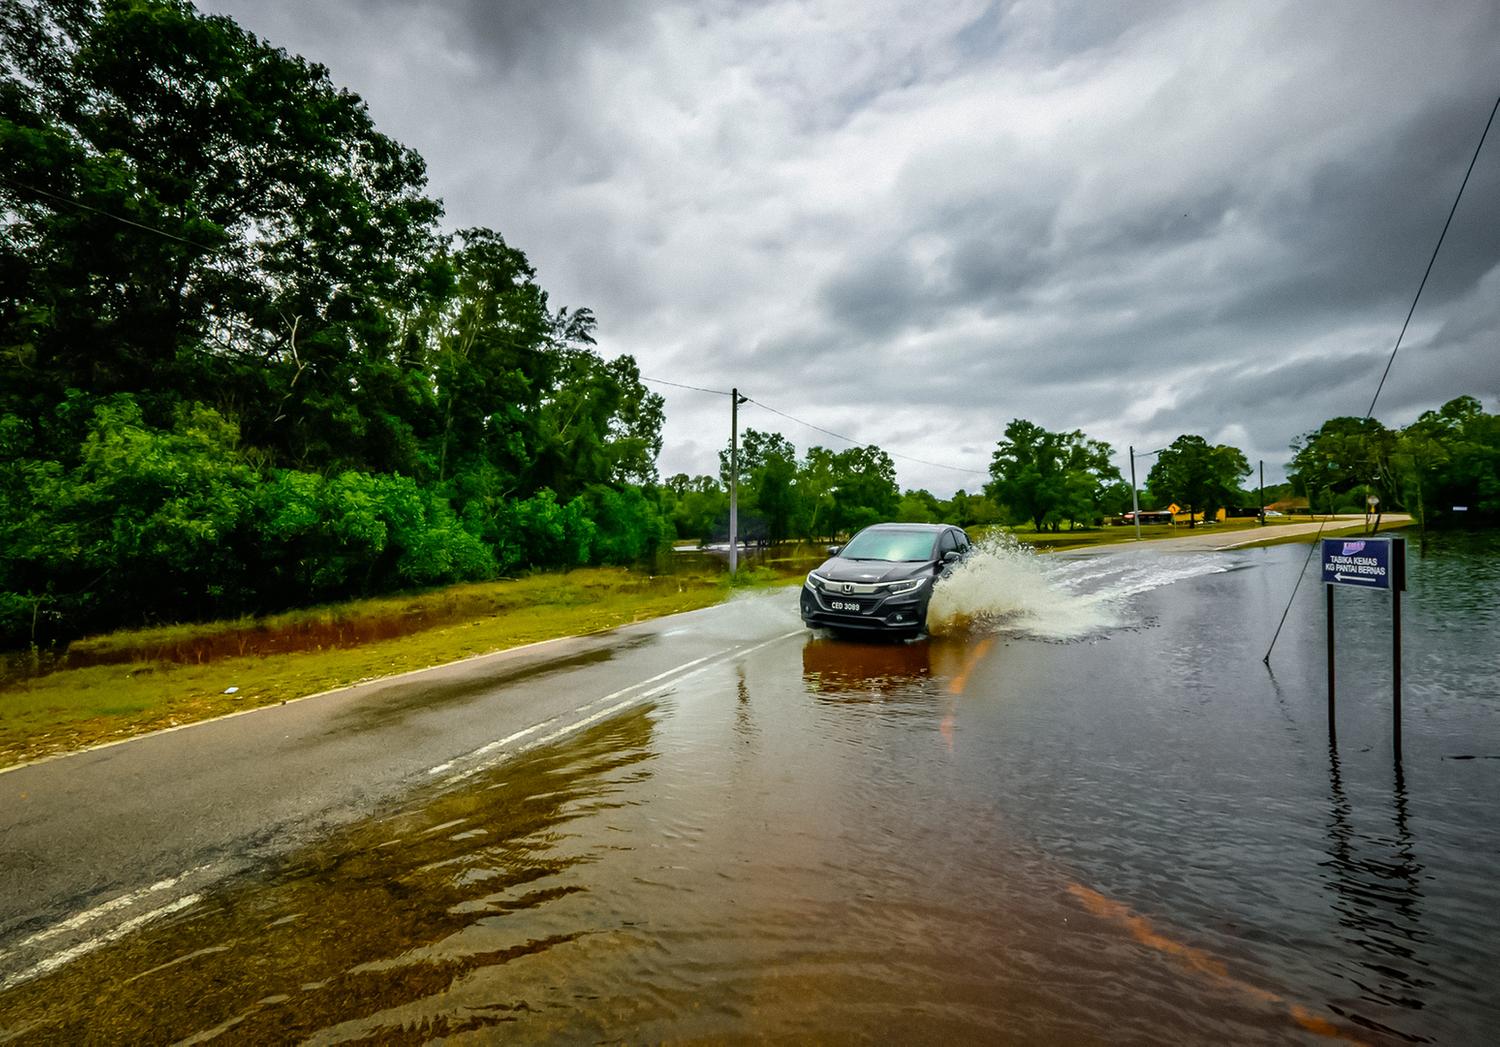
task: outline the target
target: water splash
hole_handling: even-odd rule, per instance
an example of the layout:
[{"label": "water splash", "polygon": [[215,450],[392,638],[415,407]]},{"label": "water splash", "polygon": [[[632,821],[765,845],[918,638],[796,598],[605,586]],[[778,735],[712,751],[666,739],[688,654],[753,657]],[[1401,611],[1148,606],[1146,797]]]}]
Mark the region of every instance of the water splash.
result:
[{"label": "water splash", "polygon": [[1220,556],[1208,554],[1165,555],[1124,549],[1111,555],[1074,559],[1043,555],[1006,533],[984,538],[967,559],[936,585],[929,608],[928,631],[935,636],[982,632],[1010,632],[1059,643],[1097,635],[1132,624],[1131,597],[1186,579],[1233,569],[1233,563]]}]

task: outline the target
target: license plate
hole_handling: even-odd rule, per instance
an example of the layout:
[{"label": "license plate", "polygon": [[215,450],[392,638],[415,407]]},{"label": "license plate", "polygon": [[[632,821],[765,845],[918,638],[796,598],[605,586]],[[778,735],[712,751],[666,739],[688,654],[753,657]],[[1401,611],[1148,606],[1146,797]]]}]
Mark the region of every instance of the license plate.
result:
[{"label": "license plate", "polygon": [[861,605],[857,602],[853,601],[835,600],[830,600],[829,605],[832,610],[857,612],[861,610]]}]

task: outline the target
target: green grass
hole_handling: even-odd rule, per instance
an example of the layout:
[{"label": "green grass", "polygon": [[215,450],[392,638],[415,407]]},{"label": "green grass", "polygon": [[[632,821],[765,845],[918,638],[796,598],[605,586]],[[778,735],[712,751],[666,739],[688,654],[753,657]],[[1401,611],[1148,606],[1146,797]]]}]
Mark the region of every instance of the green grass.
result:
[{"label": "green grass", "polygon": [[[707,574],[657,575],[612,568],[593,568],[299,611],[267,618],[120,632],[84,641],[84,650],[109,662],[70,668],[0,686],[0,767],[232,712],[285,701],[358,682],[557,637],[582,634],[718,603],[732,590],[726,577]],[[743,572],[737,587],[776,584],[781,575],[761,569]],[[362,638],[383,621],[396,633],[379,639]]]}]

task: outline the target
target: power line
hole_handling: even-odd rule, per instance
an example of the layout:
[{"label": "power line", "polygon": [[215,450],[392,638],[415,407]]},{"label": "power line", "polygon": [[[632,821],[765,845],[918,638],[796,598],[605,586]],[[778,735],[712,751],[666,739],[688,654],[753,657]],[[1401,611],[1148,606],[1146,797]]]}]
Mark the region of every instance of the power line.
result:
[{"label": "power line", "polygon": [[209,253],[217,253],[222,247],[212,247],[201,243],[96,207],[68,197],[57,194],[17,181],[1,174],[0,180],[13,187],[86,211],[108,218],[126,225],[194,247]]},{"label": "power line", "polygon": [[731,395],[730,391],[713,389],[669,381],[645,376],[641,376],[639,380],[655,384],[725,396]]},{"label": "power line", "polygon": [[1468,182],[1500,105],[1498,96],[1480,139],[1443,227],[1397,340],[1365,416],[1366,421],[1372,416],[1379,396],[1419,301]]},{"label": "power line", "polygon": [[[806,421],[741,393],[743,399],[774,414],[811,429],[855,446],[865,446],[866,442],[833,431]],[[989,476],[984,472],[943,464],[892,451],[885,451],[890,457],[928,466],[979,476]],[[730,391],[714,389],[649,377],[641,376],[641,381],[655,384],[725,396],[732,395]]]},{"label": "power line", "polygon": [[[1498,96],[1485,126],[1423,275],[1404,322],[1371,401],[1362,421],[1368,421],[1373,415],[1376,403],[1386,381],[1452,221],[1500,105]],[[1308,553],[1264,658],[1263,662],[1269,666],[1269,659],[1281,632],[1314,551],[1318,548],[1321,535],[1328,522],[1325,518],[1320,524],[1309,547]]]},{"label": "power line", "polygon": [[[750,402],[772,413],[824,434],[857,446],[863,446],[865,442],[818,426],[747,396]],[[891,451],[884,451],[891,457],[933,467],[979,476],[987,476],[988,474],[975,470],[938,463]]]}]

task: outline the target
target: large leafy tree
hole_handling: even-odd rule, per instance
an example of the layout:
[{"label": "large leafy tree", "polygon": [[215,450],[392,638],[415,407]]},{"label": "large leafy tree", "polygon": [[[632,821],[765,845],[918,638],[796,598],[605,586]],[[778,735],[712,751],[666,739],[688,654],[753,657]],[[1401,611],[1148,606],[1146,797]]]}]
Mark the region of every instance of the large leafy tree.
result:
[{"label": "large leafy tree", "polygon": [[37,421],[64,390],[137,393],[148,421],[165,424],[178,399],[206,401],[237,420],[246,439],[285,461],[383,465],[385,399],[402,393],[386,303],[411,297],[427,278],[440,204],[425,195],[422,158],[376,131],[360,99],[333,86],[324,68],[266,45],[225,18],[200,16],[185,0],[0,0],[0,210],[7,224],[0,264],[6,283],[0,322],[0,408]]},{"label": "large leafy tree", "polygon": [[686,474],[676,474],[668,479],[663,486],[664,510],[672,519],[678,538],[695,539],[702,543],[710,541],[728,515],[728,496],[724,488],[716,478],[705,475],[691,477]]},{"label": "large leafy tree", "polygon": [[875,445],[847,449],[832,456],[837,489],[833,494],[839,530],[850,533],[870,524],[893,519],[898,508],[900,496],[894,463],[888,454]]},{"label": "large leafy tree", "polygon": [[[799,466],[795,447],[782,434],[747,428],[743,434],[738,458],[739,482],[737,507],[742,523],[753,520],[764,529],[765,537],[772,542],[781,542],[790,536],[802,510],[803,497],[799,487]],[[731,472],[730,449],[720,450],[720,476],[727,489]]]},{"label": "large leafy tree", "polygon": [[1408,503],[1415,510],[1424,526],[1430,522],[1493,522],[1500,519],[1500,415],[1485,413],[1480,402],[1472,396],[1462,396],[1449,401],[1436,411],[1427,411],[1399,434],[1393,463]]},{"label": "large leafy tree", "polygon": [[621,560],[656,550],[663,535],[663,509],[653,488],[663,409],[627,356],[606,361],[595,349],[590,311],[552,310],[523,254],[490,229],[438,236],[439,203],[425,195],[422,158],[376,131],[361,100],[331,84],[326,69],[262,42],[227,19],[200,15],[184,0],[0,0],[0,639],[61,637],[126,622],[231,613],[485,575],[518,566]]},{"label": "large leafy tree", "polygon": [[573,497],[591,484],[646,484],[656,481],[655,459],[660,450],[665,400],[645,387],[634,359],[625,355],[606,361],[592,350],[594,319],[586,309],[569,316],[565,311],[557,317],[552,346],[550,374],[537,416],[537,448],[527,483],[531,489],[550,488],[563,497]]},{"label": "large leafy tree", "polygon": [[1160,453],[1147,477],[1147,486],[1158,502],[1174,502],[1188,509],[1190,527],[1194,526],[1194,514],[1201,513],[1207,519],[1237,498],[1239,482],[1252,471],[1242,451],[1227,445],[1211,445],[1200,435],[1183,434]]},{"label": "large leafy tree", "polygon": [[983,494],[971,494],[960,488],[949,501],[943,505],[940,517],[943,522],[949,522],[964,527],[995,524],[1001,521],[1003,517],[1000,507],[989,497]]},{"label": "large leafy tree", "polygon": [[1391,457],[1396,448],[1396,435],[1374,418],[1337,417],[1325,421],[1318,429],[1301,435],[1292,444],[1293,458],[1288,467],[1288,475],[1295,491],[1306,495],[1312,503],[1333,512],[1342,503],[1349,507],[1362,508],[1367,494],[1376,493],[1388,506],[1396,494],[1391,468]]},{"label": "large leafy tree", "polygon": [[1009,422],[992,458],[987,493],[1021,519],[1030,520],[1038,531],[1049,524],[1055,531],[1062,520],[1082,521],[1098,515],[1100,502],[1111,483],[1120,481],[1119,471],[1112,465],[1110,445],[1088,438],[1082,431],[1052,432],[1021,418]]}]

